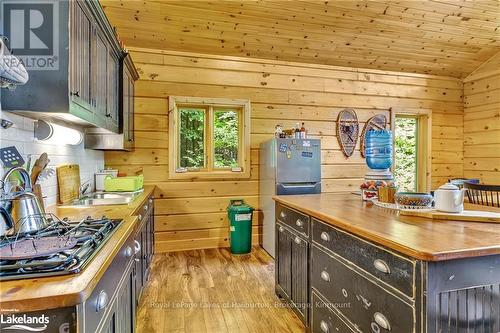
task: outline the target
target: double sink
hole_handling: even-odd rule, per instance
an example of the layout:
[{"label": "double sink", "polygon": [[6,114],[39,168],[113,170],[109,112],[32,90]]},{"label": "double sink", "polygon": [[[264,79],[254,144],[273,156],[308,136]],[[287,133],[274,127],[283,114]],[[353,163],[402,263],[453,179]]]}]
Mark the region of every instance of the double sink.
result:
[{"label": "double sink", "polygon": [[71,205],[74,206],[81,206],[104,205],[113,205],[128,204],[134,201],[143,191],[129,192],[97,192],[86,195],[79,199],[74,201]]}]

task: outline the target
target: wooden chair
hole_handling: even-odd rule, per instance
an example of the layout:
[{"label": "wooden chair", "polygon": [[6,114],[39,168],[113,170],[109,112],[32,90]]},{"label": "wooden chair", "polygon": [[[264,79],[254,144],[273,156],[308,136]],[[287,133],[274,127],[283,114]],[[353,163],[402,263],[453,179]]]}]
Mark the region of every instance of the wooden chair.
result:
[{"label": "wooden chair", "polygon": [[500,185],[491,185],[477,184],[466,182],[463,185],[466,190],[469,203],[495,207],[500,207]]}]

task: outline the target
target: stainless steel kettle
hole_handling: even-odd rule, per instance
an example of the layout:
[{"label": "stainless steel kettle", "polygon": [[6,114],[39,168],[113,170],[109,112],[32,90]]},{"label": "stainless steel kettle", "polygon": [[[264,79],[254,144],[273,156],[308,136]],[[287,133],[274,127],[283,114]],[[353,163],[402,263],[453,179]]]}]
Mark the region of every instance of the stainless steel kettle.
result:
[{"label": "stainless steel kettle", "polygon": [[[13,194],[5,194],[4,192],[0,203],[11,217],[11,222],[13,222],[13,233],[25,234],[33,233],[48,226],[48,222],[45,216],[45,212],[40,204],[36,195],[31,192],[31,181],[29,175],[25,169],[21,167],[16,167],[9,170],[3,177],[3,184],[8,179],[13,172],[18,171],[23,180],[24,190]],[[5,219],[7,215],[2,215]]]}]

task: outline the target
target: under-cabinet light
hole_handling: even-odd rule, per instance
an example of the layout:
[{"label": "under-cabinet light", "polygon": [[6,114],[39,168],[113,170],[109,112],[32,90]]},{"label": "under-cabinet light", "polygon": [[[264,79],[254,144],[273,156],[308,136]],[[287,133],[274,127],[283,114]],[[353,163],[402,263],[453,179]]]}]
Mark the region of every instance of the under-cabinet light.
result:
[{"label": "under-cabinet light", "polygon": [[83,135],[80,131],[70,128],[66,127],[56,124],[47,122],[43,120],[38,120],[35,125],[34,133],[36,139],[52,144],[69,145],[77,145],[81,143],[83,139]]}]

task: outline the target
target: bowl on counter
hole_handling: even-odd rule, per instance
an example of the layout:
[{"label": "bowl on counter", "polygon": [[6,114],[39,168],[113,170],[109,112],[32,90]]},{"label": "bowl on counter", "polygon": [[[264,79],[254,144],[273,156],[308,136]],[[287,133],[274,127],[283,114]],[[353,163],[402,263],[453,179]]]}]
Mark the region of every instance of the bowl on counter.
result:
[{"label": "bowl on counter", "polygon": [[402,208],[431,208],[432,203],[433,199],[432,195],[428,193],[410,192],[397,192],[395,195],[395,200],[398,206]]}]

